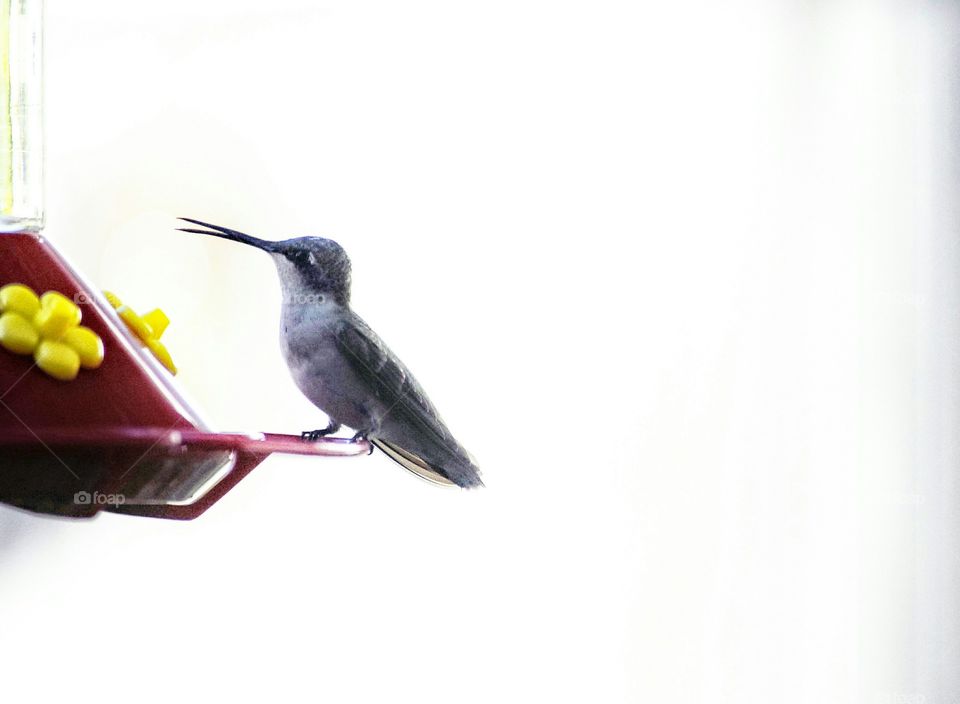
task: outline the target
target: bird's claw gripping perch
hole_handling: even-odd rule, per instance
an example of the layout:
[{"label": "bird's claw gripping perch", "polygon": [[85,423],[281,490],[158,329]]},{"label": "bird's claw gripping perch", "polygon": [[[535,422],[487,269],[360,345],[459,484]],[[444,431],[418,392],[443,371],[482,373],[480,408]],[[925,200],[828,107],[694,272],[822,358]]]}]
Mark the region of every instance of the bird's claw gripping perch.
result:
[{"label": "bird's claw gripping perch", "polygon": [[306,441],[314,442],[322,438],[337,432],[340,429],[341,425],[331,421],[326,428],[309,431],[303,431],[301,434],[301,438]]},{"label": "bird's claw gripping perch", "polygon": [[[359,431],[351,438],[351,442],[363,442],[368,441],[367,432]],[[374,445],[371,441],[369,449],[368,455],[373,454]]]}]

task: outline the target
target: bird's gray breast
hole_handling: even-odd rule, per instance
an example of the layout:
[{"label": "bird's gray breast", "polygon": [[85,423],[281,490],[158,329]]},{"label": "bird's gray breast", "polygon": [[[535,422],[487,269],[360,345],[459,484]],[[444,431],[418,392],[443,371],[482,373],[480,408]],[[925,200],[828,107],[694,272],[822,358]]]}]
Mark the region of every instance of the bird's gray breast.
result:
[{"label": "bird's gray breast", "polygon": [[357,430],[368,430],[373,424],[372,416],[376,411],[362,384],[336,344],[336,331],[345,313],[335,304],[329,302],[317,305],[284,304],[281,318],[280,341],[281,349],[295,383],[307,398],[335,421]]}]

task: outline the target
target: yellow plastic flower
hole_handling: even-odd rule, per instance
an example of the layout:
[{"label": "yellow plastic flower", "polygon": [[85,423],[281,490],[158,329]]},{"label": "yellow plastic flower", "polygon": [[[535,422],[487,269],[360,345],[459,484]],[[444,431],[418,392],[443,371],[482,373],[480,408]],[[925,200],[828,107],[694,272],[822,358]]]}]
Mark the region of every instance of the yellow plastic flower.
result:
[{"label": "yellow plastic flower", "polygon": [[33,355],[36,365],[50,376],[63,381],[70,381],[76,378],[81,368],[97,369],[104,359],[104,347],[102,339],[88,328],[81,326],[82,312],[76,304],[60,293],[51,291],[39,298],[31,288],[21,284],[10,284],[0,288],[0,346],[18,355]]},{"label": "yellow plastic flower", "polygon": [[160,363],[173,374],[177,374],[177,369],[168,350],[159,340],[169,324],[169,319],[162,310],[156,309],[140,316],[134,310],[127,306],[113,293],[104,290],[104,295],[130,330],[151,352]]}]

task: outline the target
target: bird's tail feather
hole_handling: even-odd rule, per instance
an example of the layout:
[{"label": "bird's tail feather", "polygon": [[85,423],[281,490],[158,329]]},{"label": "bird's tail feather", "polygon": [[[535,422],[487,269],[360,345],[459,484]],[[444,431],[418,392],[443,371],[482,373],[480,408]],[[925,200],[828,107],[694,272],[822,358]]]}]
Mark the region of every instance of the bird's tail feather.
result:
[{"label": "bird's tail feather", "polygon": [[[393,460],[412,473],[432,483],[444,486],[456,486],[459,484],[453,481],[441,471],[435,468],[422,458],[404,449],[389,441],[377,438],[370,438],[371,442]],[[463,486],[474,486],[482,483],[477,476],[475,482],[467,483]]]}]

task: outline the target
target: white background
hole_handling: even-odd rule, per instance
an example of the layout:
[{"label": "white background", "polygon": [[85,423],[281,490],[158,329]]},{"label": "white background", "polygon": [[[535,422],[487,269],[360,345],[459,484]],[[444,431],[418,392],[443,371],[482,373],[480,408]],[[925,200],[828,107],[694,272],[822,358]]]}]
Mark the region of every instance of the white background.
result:
[{"label": "white background", "polygon": [[343,460],[272,457],[200,520],[180,524],[109,515],[78,523],[0,509],[0,659],[5,700],[242,700],[360,702],[955,702],[960,695],[957,608],[957,266],[955,185],[956,13],[945,3],[736,1],[732,3],[352,2],[185,0],[81,3],[51,0],[47,8],[47,233],[88,277],[144,311],[160,304],[173,318],[167,339],[188,392],[221,428],[295,432],[325,424],[288,378],[276,344],[279,293],[270,260],[252,249],[175,232],[174,215],[187,215],[271,238],[316,234],[338,238],[354,259],[354,305],[414,370],[460,439],[479,458],[488,488],[473,493],[425,486],[380,456]]}]

